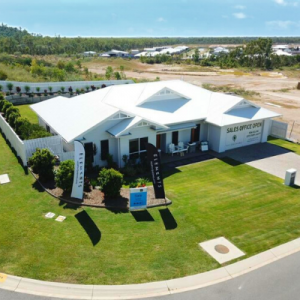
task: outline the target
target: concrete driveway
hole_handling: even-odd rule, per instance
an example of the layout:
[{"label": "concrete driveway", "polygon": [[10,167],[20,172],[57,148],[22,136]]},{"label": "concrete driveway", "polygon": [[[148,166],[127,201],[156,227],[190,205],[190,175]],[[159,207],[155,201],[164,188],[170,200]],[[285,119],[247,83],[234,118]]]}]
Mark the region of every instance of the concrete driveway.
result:
[{"label": "concrete driveway", "polygon": [[241,162],[258,169],[283,179],[284,181],[286,170],[293,168],[298,171],[296,178],[296,185],[300,186],[300,156],[288,150],[269,143],[262,144],[258,144],[227,151],[221,156],[227,156],[233,159]]}]

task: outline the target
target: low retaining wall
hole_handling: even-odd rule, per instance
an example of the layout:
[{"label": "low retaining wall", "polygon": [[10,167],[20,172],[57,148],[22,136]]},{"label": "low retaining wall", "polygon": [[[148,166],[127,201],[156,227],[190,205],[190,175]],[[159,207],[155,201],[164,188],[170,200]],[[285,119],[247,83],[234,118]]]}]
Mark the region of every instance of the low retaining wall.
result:
[{"label": "low retaining wall", "polygon": [[4,92],[8,92],[9,90],[7,86],[8,82],[13,84],[13,90],[11,91],[15,92],[16,91],[16,87],[20,87],[21,88],[21,92],[24,93],[25,91],[25,86],[29,86],[30,88],[30,92],[36,92],[36,88],[39,87],[42,94],[45,89],[47,89],[49,93],[49,89],[50,85],[52,88],[52,92],[58,92],[63,87],[64,87],[66,92],[70,86],[72,87],[74,92],[77,88],[81,89],[81,88],[85,89],[87,85],[88,86],[94,85],[96,87],[101,87],[103,84],[107,86],[113,85],[126,84],[131,84],[134,82],[131,80],[105,80],[101,81],[80,81],[58,82],[38,82],[34,83],[30,82],[5,81],[0,81],[0,85],[2,86],[2,91]]}]

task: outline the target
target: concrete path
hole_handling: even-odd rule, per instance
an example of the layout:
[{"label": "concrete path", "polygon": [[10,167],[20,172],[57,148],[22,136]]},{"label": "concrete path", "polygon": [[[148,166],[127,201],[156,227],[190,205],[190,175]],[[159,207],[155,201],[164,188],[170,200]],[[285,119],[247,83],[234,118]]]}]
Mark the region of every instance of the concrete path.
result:
[{"label": "concrete path", "polygon": [[296,179],[296,184],[300,187],[300,156],[288,150],[272,144],[266,143],[262,144],[254,145],[228,151],[222,154],[222,156],[227,156],[231,158],[273,175],[283,179],[283,183],[285,176],[286,170],[293,168],[297,170],[298,172]]},{"label": "concrete path", "polygon": [[246,259],[218,269],[204,273],[177,279],[143,284],[106,286],[65,284],[41,281],[0,274],[0,289],[21,293],[41,296],[46,297],[55,297],[65,299],[139,299],[149,297],[163,296],[175,294],[193,290],[205,287],[232,279],[252,271],[282,258],[296,252],[300,251],[300,238]]}]

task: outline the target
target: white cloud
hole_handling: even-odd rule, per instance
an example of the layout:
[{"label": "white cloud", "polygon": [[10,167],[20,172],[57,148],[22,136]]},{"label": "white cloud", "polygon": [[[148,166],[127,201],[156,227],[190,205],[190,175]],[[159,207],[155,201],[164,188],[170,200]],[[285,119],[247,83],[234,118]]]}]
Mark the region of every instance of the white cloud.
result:
[{"label": "white cloud", "polygon": [[246,6],[241,5],[237,5],[233,8],[242,10],[246,9]]},{"label": "white cloud", "polygon": [[157,20],[157,22],[166,22],[166,21],[163,17],[159,17]]},{"label": "white cloud", "polygon": [[238,19],[245,19],[247,17],[244,13],[240,12],[238,13],[234,13],[233,16]]},{"label": "white cloud", "polygon": [[275,0],[273,1],[279,5],[284,6],[292,6],[297,7],[299,3],[297,2],[288,2],[285,0]]},{"label": "white cloud", "polygon": [[285,30],[283,29],[288,29],[292,26],[296,27],[300,27],[300,22],[294,22],[289,20],[285,21],[282,21],[279,20],[275,21],[270,21],[266,22],[266,25],[271,28],[276,29],[280,29]]}]

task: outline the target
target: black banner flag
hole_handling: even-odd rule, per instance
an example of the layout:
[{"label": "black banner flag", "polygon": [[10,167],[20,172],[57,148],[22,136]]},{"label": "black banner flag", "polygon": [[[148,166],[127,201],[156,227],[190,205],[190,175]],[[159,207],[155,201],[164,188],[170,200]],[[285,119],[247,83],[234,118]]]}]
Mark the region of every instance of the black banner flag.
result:
[{"label": "black banner flag", "polygon": [[152,176],[152,180],[154,188],[155,196],[156,199],[165,199],[165,194],[162,175],[160,157],[157,148],[152,144],[148,143],[147,146],[147,153],[148,161],[150,164],[151,172]]}]

